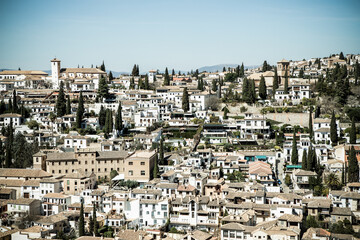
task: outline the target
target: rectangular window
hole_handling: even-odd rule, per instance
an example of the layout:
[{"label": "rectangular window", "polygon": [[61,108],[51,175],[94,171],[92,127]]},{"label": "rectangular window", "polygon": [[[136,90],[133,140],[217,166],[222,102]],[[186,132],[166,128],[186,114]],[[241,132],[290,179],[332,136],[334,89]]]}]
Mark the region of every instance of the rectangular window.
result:
[{"label": "rectangular window", "polygon": [[129,162],[129,165],[133,165],[133,162]]},{"label": "rectangular window", "polygon": [[145,165],[145,162],[141,162],[141,165]]},{"label": "rectangular window", "polygon": [[131,176],[133,175],[133,171],[131,170],[130,169],[128,175]]},{"label": "rectangular window", "polygon": [[145,171],[143,169],[141,172],[142,177],[143,176],[145,175]]}]

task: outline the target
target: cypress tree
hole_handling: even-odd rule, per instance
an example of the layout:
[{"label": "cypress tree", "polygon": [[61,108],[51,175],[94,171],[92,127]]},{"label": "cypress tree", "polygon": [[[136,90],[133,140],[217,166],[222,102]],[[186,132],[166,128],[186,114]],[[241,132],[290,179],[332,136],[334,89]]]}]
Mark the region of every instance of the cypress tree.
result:
[{"label": "cypress tree", "polygon": [[60,117],[64,116],[66,112],[66,103],[64,91],[64,85],[62,80],[60,83],[59,95],[58,93],[58,95],[56,105],[57,116]]},{"label": "cypress tree", "polygon": [[330,135],[331,141],[333,146],[337,145],[338,139],[337,131],[337,127],[335,115],[334,110],[332,113],[332,116],[330,124]]},{"label": "cypress tree", "polygon": [[186,86],[183,91],[182,102],[182,107],[184,111],[184,112],[188,112],[189,110],[189,97],[188,92]]},{"label": "cypress tree", "polygon": [[164,148],[163,139],[161,136],[160,140],[159,149],[159,161],[161,165],[165,165],[164,156]]},{"label": "cypress tree", "polygon": [[112,72],[110,70],[109,75],[109,81],[113,80],[114,78]]},{"label": "cypress tree", "polygon": [[250,99],[249,94],[250,96],[250,83],[248,79],[246,78],[243,79],[242,92],[242,98],[244,102],[249,103],[250,103]]},{"label": "cypress tree", "polygon": [[136,76],[139,76],[140,75],[139,70],[139,65],[136,65]]},{"label": "cypress tree", "polygon": [[122,109],[121,102],[119,102],[119,104],[116,116],[115,123],[115,129],[119,132],[121,131],[123,127],[122,122]]},{"label": "cypress tree", "polygon": [[222,72],[226,72],[226,69],[224,65]]},{"label": "cypress tree", "polygon": [[256,99],[255,83],[254,80],[251,80],[250,91],[250,103],[253,103],[251,104],[255,103]]},{"label": "cypress tree", "polygon": [[84,105],[82,91],[80,93],[78,105],[76,119],[76,128],[81,128],[81,124],[83,119],[84,111]]},{"label": "cypress tree", "polygon": [[307,170],[307,153],[306,149],[303,150],[302,163],[302,168],[303,170]]},{"label": "cypress tree", "polygon": [[239,77],[240,77],[240,68],[239,64],[236,68],[236,76]]},{"label": "cypress tree", "polygon": [[276,90],[279,88],[278,81],[277,68],[275,68],[275,70],[273,80],[273,84],[272,88],[273,94],[275,97]]},{"label": "cypress tree", "polygon": [[71,105],[70,98],[68,95],[67,97],[66,112],[67,116],[69,114],[71,114]]},{"label": "cypress tree", "polygon": [[94,202],[93,209],[93,231],[95,236],[99,236],[98,227],[99,229],[98,221],[97,223],[96,208],[95,204]]},{"label": "cypress tree", "polygon": [[354,118],[353,116],[352,121],[350,133],[350,138],[349,143],[352,144],[356,144],[356,128]]},{"label": "cypress tree", "polygon": [[12,164],[12,146],[11,148],[12,143],[8,140],[7,139],[6,146],[5,162],[5,168],[10,168]]},{"label": "cypress tree", "polygon": [[84,210],[83,201],[81,201],[80,215],[79,220],[79,236],[84,236],[85,234],[85,230],[84,215]]},{"label": "cypress tree", "polygon": [[132,76],[136,76],[137,71],[137,67],[135,63],[132,70]]},{"label": "cypress tree", "polygon": [[339,58],[340,60],[344,60],[345,59],[344,56],[343,52],[340,52]]},{"label": "cypress tree", "polygon": [[102,101],[105,97],[105,99],[108,98],[108,94],[109,88],[107,83],[106,82],[105,78],[102,77],[99,82],[99,86],[97,95],[101,100]]},{"label": "cypress tree", "polygon": [[212,82],[212,91],[215,92],[217,91],[217,83],[216,79],[213,79]]},{"label": "cypress tree", "polygon": [[297,147],[296,134],[294,129],[293,137],[292,150],[291,157],[291,161],[292,165],[297,165],[298,163],[298,152]]},{"label": "cypress tree", "polygon": [[17,96],[15,88],[13,91],[13,104],[12,108],[13,106],[12,112],[17,113],[18,109],[17,100]]},{"label": "cypress tree", "polygon": [[158,161],[158,160],[156,157],[155,160],[153,171],[153,175],[152,173],[153,177],[154,178],[158,178],[159,176]]},{"label": "cypress tree", "polygon": [[172,74],[174,77],[175,73],[174,69],[172,69],[172,70]]},{"label": "cypress tree", "polygon": [[348,169],[348,181],[351,182],[359,182],[359,167],[358,162],[356,157],[356,153],[354,147],[355,146],[351,146],[351,147],[348,159],[349,166]]},{"label": "cypress tree", "polygon": [[145,90],[149,90],[150,88],[149,84],[148,75],[145,75],[144,88]]},{"label": "cypress tree", "polygon": [[93,236],[94,229],[94,225],[92,216],[90,214],[89,219],[89,232],[90,236]]},{"label": "cypress tree", "polygon": [[217,92],[217,97],[220,99],[222,96],[222,91],[221,93],[222,89],[221,91],[221,85],[219,82]]},{"label": "cypress tree", "polygon": [[287,69],[285,69],[285,75],[284,79],[285,77],[284,88],[284,93],[286,94],[290,93],[288,91],[288,76]]},{"label": "cypress tree", "polygon": [[129,88],[131,89],[135,89],[135,81],[133,76],[130,80],[130,84]]},{"label": "cypress tree", "polygon": [[1,114],[5,113],[6,109],[6,105],[3,99],[0,103],[0,114]]},{"label": "cypress tree", "polygon": [[101,67],[100,65],[100,70],[104,71],[105,73],[106,70],[105,65],[103,60]]},{"label": "cypress tree", "polygon": [[99,114],[99,124],[101,129],[105,126],[106,118],[106,112],[103,106],[101,104],[101,108]]},{"label": "cypress tree", "polygon": [[13,100],[9,99],[8,107],[8,111],[11,112],[13,111],[12,101]]},{"label": "cypress tree", "polygon": [[263,100],[265,100],[267,98],[266,85],[265,80],[262,74],[261,77],[261,78],[259,86],[259,97]]},{"label": "cypress tree", "polygon": [[4,159],[5,161],[5,150],[3,146],[2,140],[0,138],[0,167],[1,167],[3,168],[5,164]]},{"label": "cypress tree", "polygon": [[312,156],[313,151],[312,147],[309,147],[308,151],[307,162],[307,166],[306,170],[310,170],[311,171],[313,167],[313,161],[312,163],[313,159],[313,154]]},{"label": "cypress tree", "polygon": [[312,115],[312,106],[310,106],[309,113],[309,128],[308,126],[309,130],[310,140],[314,139],[313,138],[314,133],[313,130]]},{"label": "cypress tree", "polygon": [[224,113],[223,117],[224,119],[228,119],[228,115],[229,111],[227,107],[224,108]]},{"label": "cypress tree", "polygon": [[169,76],[168,69],[166,66],[164,77],[164,81],[163,85],[165,86],[169,86],[170,84],[170,77]]},{"label": "cypress tree", "polygon": [[240,68],[240,77],[244,77],[245,73],[244,72],[244,65],[243,62]]}]

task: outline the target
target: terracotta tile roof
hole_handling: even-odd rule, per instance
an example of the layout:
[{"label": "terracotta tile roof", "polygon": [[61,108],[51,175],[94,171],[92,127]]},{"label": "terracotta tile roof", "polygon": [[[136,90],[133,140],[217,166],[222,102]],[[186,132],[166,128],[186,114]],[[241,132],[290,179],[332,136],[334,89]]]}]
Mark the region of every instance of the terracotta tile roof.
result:
[{"label": "terracotta tile roof", "polygon": [[42,178],[51,177],[52,175],[42,170],[32,169],[23,169],[9,168],[3,169],[5,168],[1,168],[0,171],[0,177],[12,177],[31,178]]}]

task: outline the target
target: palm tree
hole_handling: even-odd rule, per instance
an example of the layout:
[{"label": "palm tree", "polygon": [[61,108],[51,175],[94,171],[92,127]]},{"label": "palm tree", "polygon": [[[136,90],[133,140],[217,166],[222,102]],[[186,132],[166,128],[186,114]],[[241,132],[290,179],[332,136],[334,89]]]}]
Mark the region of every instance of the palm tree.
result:
[{"label": "palm tree", "polygon": [[326,177],[325,182],[327,185],[331,190],[336,189],[338,189],[339,188],[341,184],[339,179],[337,175],[335,173],[331,173]]}]

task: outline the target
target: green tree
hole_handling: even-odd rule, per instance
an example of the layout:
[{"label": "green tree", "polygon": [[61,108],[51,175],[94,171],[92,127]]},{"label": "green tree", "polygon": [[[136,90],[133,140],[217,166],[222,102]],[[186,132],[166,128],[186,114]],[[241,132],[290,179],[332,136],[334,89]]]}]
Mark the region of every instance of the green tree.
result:
[{"label": "green tree", "polygon": [[314,139],[313,138],[314,133],[313,130],[312,115],[312,106],[310,106],[309,113],[309,127],[308,125],[309,130],[310,140]]},{"label": "green tree", "polygon": [[212,82],[212,91],[215,92],[217,91],[217,83],[216,79],[213,79]]},{"label": "green tree", "polygon": [[223,119],[224,117],[224,119],[228,119],[228,115],[229,111],[227,107],[225,107],[223,111],[224,111]]},{"label": "green tree", "polygon": [[12,165],[12,143],[8,138],[6,142],[6,146],[5,149],[6,147],[5,160],[5,168],[10,168]]},{"label": "green tree", "polygon": [[265,80],[262,74],[261,77],[261,78],[259,86],[259,97],[263,100],[265,100],[267,97],[267,92]]},{"label": "green tree", "polygon": [[307,170],[307,153],[306,149],[303,150],[302,163],[302,168],[303,170]]},{"label": "green tree", "polygon": [[345,58],[343,52],[340,52],[339,57],[340,60],[344,60]]},{"label": "green tree", "polygon": [[298,163],[298,151],[297,147],[296,134],[294,129],[293,137],[292,150],[291,157],[291,161],[292,165],[297,165]]},{"label": "green tree", "polygon": [[187,89],[187,87],[185,87],[183,91],[182,102],[182,107],[184,111],[184,112],[188,112],[189,110],[189,97]]},{"label": "green tree", "polygon": [[158,159],[156,157],[153,170],[153,175],[152,173],[153,177],[154,178],[158,178],[159,176],[158,160]]},{"label": "green tree", "polygon": [[0,138],[0,166],[2,169],[5,165],[5,149],[2,141]]},{"label": "green tree", "polygon": [[24,168],[31,167],[32,165],[32,155],[34,154],[33,150],[33,146],[27,142],[25,136],[20,132],[18,132],[15,136],[12,146],[12,155],[14,160],[13,167],[18,168]]},{"label": "green tree", "polygon": [[289,86],[288,85],[288,72],[286,68],[285,73],[284,79],[285,77],[284,82],[284,93],[286,94],[290,93],[288,91]]},{"label": "green tree", "polygon": [[149,80],[148,79],[148,75],[145,75],[144,85],[144,89],[146,90],[150,90]]},{"label": "green tree", "polygon": [[18,109],[17,98],[16,90],[14,88],[13,93],[13,100],[12,111],[13,113],[17,113]]},{"label": "green tree", "polygon": [[99,114],[99,124],[101,129],[105,126],[106,120],[106,111],[102,105],[101,106]]},{"label": "green tree", "polygon": [[251,80],[250,89],[250,93],[249,97],[250,103],[254,104],[256,101],[256,96],[255,85],[255,81],[253,80]]},{"label": "green tree", "polygon": [[168,72],[168,68],[166,66],[164,77],[164,81],[163,85],[165,86],[169,86],[170,84],[170,77]]},{"label": "green tree", "polygon": [[353,117],[352,120],[350,135],[350,139],[349,143],[352,144],[356,144],[356,130],[355,121]]},{"label": "green tree", "polygon": [[311,228],[319,228],[320,226],[315,217],[311,215],[308,215],[306,218],[305,223],[305,225],[304,223],[306,229]]},{"label": "green tree", "polygon": [[81,90],[79,97],[79,100],[78,105],[76,117],[76,128],[80,128],[82,127],[82,123],[84,112],[85,111],[84,108],[84,102],[82,92]]},{"label": "green tree", "polygon": [[340,181],[338,177],[335,173],[331,173],[326,176],[325,181],[326,185],[331,189],[329,190],[334,190],[339,189],[341,185]]},{"label": "green tree", "polygon": [[79,220],[79,237],[82,236],[86,235],[85,234],[85,230],[84,215],[84,210],[83,201],[81,201],[80,215]]},{"label": "green tree", "polygon": [[240,77],[244,77],[245,76],[245,72],[244,65],[243,62],[240,68]]},{"label": "green tree", "polygon": [[135,80],[133,76],[130,80],[130,84],[129,89],[135,89]]},{"label": "green tree", "polygon": [[67,97],[66,112],[67,116],[69,114],[71,114],[71,105],[70,98],[68,95]]},{"label": "green tree", "polygon": [[337,131],[337,127],[335,115],[334,111],[333,110],[330,124],[330,138],[333,146],[337,145],[338,139]]},{"label": "green tree", "polygon": [[122,109],[121,102],[119,102],[118,108],[115,120],[115,129],[119,132],[121,131],[123,127],[122,120]]},{"label": "green tree", "polygon": [[275,68],[273,80],[273,84],[272,89],[274,97],[276,92],[276,91],[279,87],[278,81],[277,68]]},{"label": "green tree", "polygon": [[108,77],[110,82],[112,80],[114,79],[112,72],[110,70],[109,75]]},{"label": "green tree", "polygon": [[0,114],[1,114],[5,113],[6,109],[6,105],[4,101],[5,100],[1,100],[0,105]]},{"label": "green tree", "polygon": [[161,136],[159,146],[159,161],[161,165],[165,165],[164,154],[164,148],[163,139]]},{"label": "green tree", "polygon": [[27,126],[31,129],[36,130],[39,128],[39,123],[35,120],[31,120],[27,122]]},{"label": "green tree", "polygon": [[285,179],[285,184],[288,186],[292,185],[292,182],[291,178],[289,174],[286,174]]},{"label": "green tree", "polygon": [[95,236],[99,236],[99,232],[98,231],[99,227],[99,223],[97,222],[96,209],[95,203],[94,202],[93,209],[93,231],[95,235]]},{"label": "green tree", "polygon": [[107,135],[111,133],[113,129],[113,122],[112,111],[109,109],[107,109],[106,112],[106,118],[105,122],[104,133]]},{"label": "green tree", "polygon": [[94,223],[93,218],[90,214],[89,219],[89,233],[92,237],[94,230]]},{"label": "green tree", "polygon": [[66,112],[66,104],[64,90],[63,81],[60,82],[60,87],[58,97],[57,96],[56,106],[57,116],[60,117],[64,116]]},{"label": "green tree", "polygon": [[356,157],[356,153],[354,147],[355,146],[351,146],[350,153],[349,151],[348,164],[349,164],[348,171],[348,182],[359,182],[359,165]]},{"label": "green tree", "polygon": [[137,66],[135,63],[132,70],[132,76],[137,76]]},{"label": "green tree", "polygon": [[224,173],[223,168],[224,167],[220,166],[219,173],[219,178],[223,178],[224,177]]},{"label": "green tree", "polygon": [[99,86],[97,96],[101,101],[102,103],[103,99],[104,99],[108,98],[109,92],[109,88],[107,83],[106,82],[105,78],[101,77],[99,82]]},{"label": "green tree", "polygon": [[100,71],[101,70],[105,72],[106,70],[105,66],[104,61],[103,61],[100,67]]},{"label": "green tree", "polygon": [[110,179],[112,179],[119,175],[117,171],[116,170],[112,170],[110,173]]}]

